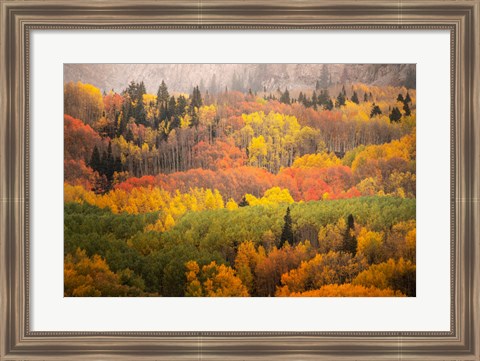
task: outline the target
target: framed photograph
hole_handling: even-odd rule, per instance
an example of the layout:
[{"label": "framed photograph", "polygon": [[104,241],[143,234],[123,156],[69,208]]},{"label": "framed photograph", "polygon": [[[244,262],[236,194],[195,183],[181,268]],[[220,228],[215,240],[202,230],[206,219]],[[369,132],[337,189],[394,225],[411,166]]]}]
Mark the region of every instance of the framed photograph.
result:
[{"label": "framed photograph", "polygon": [[480,360],[479,313],[478,181],[479,1],[336,2],[332,1],[275,2],[253,1],[224,3],[215,1],[181,4],[164,1],[1,1],[1,53],[0,134],[3,147],[0,158],[1,225],[0,360],[186,359],[439,360]]}]

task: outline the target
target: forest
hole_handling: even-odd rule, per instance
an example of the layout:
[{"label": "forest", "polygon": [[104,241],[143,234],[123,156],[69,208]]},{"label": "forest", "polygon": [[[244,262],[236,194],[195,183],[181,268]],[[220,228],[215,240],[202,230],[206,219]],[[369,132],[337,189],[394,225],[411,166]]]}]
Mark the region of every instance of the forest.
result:
[{"label": "forest", "polygon": [[64,296],[69,297],[128,296],[155,297],[411,297],[416,294],[416,93],[409,73],[404,85],[375,85],[349,81],[348,76],[333,80],[327,66],[313,65],[318,67],[318,76],[310,86],[272,87],[234,73],[226,87],[213,77],[209,85],[192,83],[191,92],[181,92],[162,80],[155,92],[148,92],[143,81],[129,81],[119,93],[79,81],[64,83]]}]

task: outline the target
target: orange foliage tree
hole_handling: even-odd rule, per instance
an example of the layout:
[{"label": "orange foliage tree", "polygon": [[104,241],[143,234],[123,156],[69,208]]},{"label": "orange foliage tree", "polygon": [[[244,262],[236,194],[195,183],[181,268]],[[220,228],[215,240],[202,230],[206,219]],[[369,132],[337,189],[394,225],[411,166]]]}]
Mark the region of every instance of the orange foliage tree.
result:
[{"label": "orange foliage tree", "polygon": [[186,263],[186,276],[187,280],[186,289],[186,296],[226,297],[244,297],[249,296],[248,290],[242,283],[241,279],[237,277],[234,270],[230,267],[223,264],[218,265],[214,260],[209,264],[202,267],[201,271],[196,261],[190,261]]},{"label": "orange foliage tree", "polygon": [[[104,259],[97,255],[89,258],[84,250],[77,249],[74,255],[68,254],[65,259],[64,266],[64,296],[86,297],[111,296],[138,296],[142,295],[143,283],[140,279],[134,277],[130,270],[126,270],[121,274],[117,274],[111,271],[108,265]],[[130,286],[121,283],[124,277],[135,278],[134,285]]]}]

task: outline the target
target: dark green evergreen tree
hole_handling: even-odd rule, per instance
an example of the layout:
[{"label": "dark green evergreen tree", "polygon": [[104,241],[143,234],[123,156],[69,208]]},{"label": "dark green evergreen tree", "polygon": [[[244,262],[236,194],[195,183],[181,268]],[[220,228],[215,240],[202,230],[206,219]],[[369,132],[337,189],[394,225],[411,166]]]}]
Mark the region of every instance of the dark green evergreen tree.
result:
[{"label": "dark green evergreen tree", "polygon": [[344,94],[343,91],[339,93],[337,97],[335,106],[338,108],[342,106],[345,106],[346,99]]},{"label": "dark green evergreen tree", "polygon": [[241,201],[238,204],[239,207],[244,207],[249,206],[249,205],[248,201],[247,201],[245,196],[243,196]]},{"label": "dark green evergreen tree", "polygon": [[328,110],[332,110],[334,107],[334,105],[332,99],[329,99],[325,105],[324,104],[324,109]]},{"label": "dark green evergreen tree", "polygon": [[321,90],[319,95],[317,99],[318,104],[324,106],[327,104],[330,99],[330,97],[329,93],[327,89],[323,90]]},{"label": "dark green evergreen tree", "polygon": [[408,92],[407,92],[404,102],[405,103],[411,103],[411,98]]},{"label": "dark green evergreen tree", "polygon": [[100,166],[99,173],[106,176],[107,174],[107,152],[104,150],[102,153],[101,159],[100,162]]},{"label": "dark green evergreen tree", "polygon": [[301,103],[303,103],[304,97],[303,93],[300,91],[298,98],[298,102]]},{"label": "dark green evergreen tree", "polygon": [[402,94],[400,94],[402,93],[398,94],[397,101],[398,101],[403,103],[405,100]]},{"label": "dark green evergreen tree", "polygon": [[112,151],[112,145],[110,140],[109,142],[105,159],[102,160],[105,164],[105,174],[109,183],[111,183],[113,179],[113,175],[115,171],[115,163]]},{"label": "dark green evergreen tree", "polygon": [[142,98],[145,93],[146,95],[146,88],[144,82],[143,80],[138,86],[139,99],[141,96]]},{"label": "dark green evergreen tree", "polygon": [[100,174],[101,166],[101,162],[100,153],[98,148],[96,144],[93,149],[89,165],[93,170],[99,172]]},{"label": "dark green evergreen tree", "polygon": [[357,104],[359,104],[359,101],[357,93],[354,90],[352,97],[351,96],[351,101]]},{"label": "dark green evergreen tree", "polygon": [[311,106],[311,102],[309,98],[305,95],[304,95],[302,100],[302,104],[306,107],[310,107]]},{"label": "dark green evergreen tree", "polygon": [[194,88],[191,97],[191,105],[190,103],[191,108],[199,108],[201,107],[203,103],[200,90],[198,86],[198,85],[195,87]]},{"label": "dark green evergreen tree", "polygon": [[177,100],[176,110],[176,114],[179,116],[184,116],[186,112],[186,109],[188,105],[187,99],[182,95],[180,95]]},{"label": "dark green evergreen tree", "polygon": [[157,91],[157,105],[160,109],[160,105],[164,104],[163,105],[165,110],[167,108],[167,104],[169,100],[170,94],[169,96],[168,88],[163,79]]},{"label": "dark green evergreen tree", "polygon": [[121,172],[123,170],[123,166],[120,157],[115,157],[114,162],[114,173],[117,172]]},{"label": "dark green evergreen tree", "polygon": [[343,251],[350,253],[354,255],[356,254],[357,250],[357,240],[355,234],[355,225],[354,218],[352,214],[348,214],[350,215],[347,218],[347,227],[344,235],[343,244]]},{"label": "dark green evergreen tree", "polygon": [[280,102],[287,104],[291,104],[289,92],[287,88],[286,87],[285,92],[283,92],[280,98]]},{"label": "dark green evergreen tree", "polygon": [[404,112],[405,116],[409,116],[411,115],[411,111],[409,105],[407,104],[409,103],[405,101],[403,109],[405,113]]},{"label": "dark green evergreen tree", "polygon": [[292,219],[290,213],[290,209],[288,206],[284,218],[284,224],[280,240],[280,247],[283,247],[284,244],[288,242],[292,246],[294,242],[293,230],[292,225]]},{"label": "dark green evergreen tree", "polygon": [[[128,105],[129,109],[127,121],[132,116],[137,124],[142,124],[146,126],[149,126],[145,118],[145,111],[143,101],[143,95],[146,94],[146,89],[143,81],[140,83],[136,83],[132,81],[124,93],[128,94],[128,97],[130,101]],[[127,103],[127,97],[124,102],[124,104]]]},{"label": "dark green evergreen tree", "polygon": [[130,126],[129,128],[128,126],[127,132],[126,130],[125,140],[128,142],[132,142],[134,141],[134,137],[133,133]]},{"label": "dark green evergreen tree", "polygon": [[199,124],[198,112],[197,111],[202,105],[203,101],[202,100],[200,89],[197,85],[196,87],[194,87],[193,91],[190,97],[190,114],[192,118],[191,123],[191,127],[193,127],[197,128]]},{"label": "dark green evergreen tree", "polygon": [[367,102],[368,101],[368,97],[367,93],[364,93],[364,100],[362,101]]},{"label": "dark green evergreen tree", "polygon": [[389,116],[390,121],[393,122],[397,122],[401,120],[402,115],[400,111],[397,107],[394,107],[391,112]]},{"label": "dark green evergreen tree", "polygon": [[318,99],[315,91],[313,91],[312,98],[311,102],[314,109],[317,110]]},{"label": "dark green evergreen tree", "polygon": [[167,111],[167,119],[169,119],[172,130],[174,128],[178,128],[180,124],[179,118],[176,113],[176,101],[174,96],[172,95],[169,100]]},{"label": "dark green evergreen tree", "polygon": [[370,118],[372,118],[377,115],[381,115],[382,113],[381,108],[380,110],[379,106],[374,103],[372,105],[372,109],[370,114]]}]

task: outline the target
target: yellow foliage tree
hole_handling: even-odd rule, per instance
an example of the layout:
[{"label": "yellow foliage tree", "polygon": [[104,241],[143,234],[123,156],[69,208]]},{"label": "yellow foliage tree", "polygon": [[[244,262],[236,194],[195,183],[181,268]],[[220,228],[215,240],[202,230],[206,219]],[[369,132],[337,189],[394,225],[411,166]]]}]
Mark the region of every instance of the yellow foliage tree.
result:
[{"label": "yellow foliage tree", "polygon": [[159,111],[157,105],[157,95],[151,94],[143,94],[143,95],[142,99],[145,112],[145,117],[148,122],[153,125],[154,123],[155,117],[156,119],[159,115]]},{"label": "yellow foliage tree", "polygon": [[294,203],[294,200],[287,189],[282,189],[279,187],[272,187],[264,192],[264,196],[262,198],[258,198],[250,194],[246,194],[245,197],[247,201],[250,206],[254,206],[259,205],[267,207],[275,207],[281,204],[289,204]]},{"label": "yellow foliage tree", "polygon": [[103,98],[101,91],[93,85],[80,82],[74,83],[75,82],[70,82],[64,85],[64,113],[81,120],[87,124],[91,125],[101,118],[104,107]]},{"label": "yellow foliage tree", "polygon": [[293,163],[292,168],[327,168],[336,166],[341,165],[341,160],[333,153],[322,152],[317,154],[307,154],[301,157],[296,159]]},{"label": "yellow foliage tree", "polygon": [[319,244],[318,253],[326,253],[330,251],[340,251],[343,246],[344,237],[347,227],[345,219],[342,217],[334,224],[328,224],[320,228],[318,235],[318,240]]},{"label": "yellow foliage tree", "polygon": [[229,210],[233,210],[238,209],[238,205],[231,197],[226,204],[225,207],[225,208]]},{"label": "yellow foliage tree", "polygon": [[367,270],[362,271],[352,282],[355,285],[361,285],[367,287],[371,287],[371,286],[382,289],[390,288],[394,290],[399,290],[408,296],[415,296],[415,278],[416,266],[409,260],[405,261],[402,257],[397,261],[391,258],[386,262],[370,266]]},{"label": "yellow foliage tree", "polygon": [[259,245],[258,252],[255,248],[255,244],[251,241],[243,242],[239,245],[237,255],[235,259],[235,269],[237,273],[237,276],[241,279],[242,283],[246,286],[250,294],[254,291],[254,275],[255,269],[258,263],[263,261],[265,257],[265,251],[263,247]]},{"label": "yellow foliage tree", "polygon": [[363,227],[362,227],[359,234],[357,238],[357,253],[363,256],[367,259],[370,264],[378,262],[382,258],[381,250],[383,242],[384,234],[379,232],[370,231]]},{"label": "yellow foliage tree", "polygon": [[334,252],[332,251],[326,254],[318,254],[312,259],[308,261],[303,261],[299,267],[288,272],[282,275],[281,280],[282,287],[278,288],[276,294],[280,296],[287,295],[293,292],[304,292],[310,289],[316,289],[328,284],[340,284],[351,281],[360,271],[364,269],[365,265],[356,261],[350,254],[341,252]]},{"label": "yellow foliage tree", "polygon": [[202,297],[202,287],[200,282],[197,277],[200,271],[198,264],[194,261],[190,261],[186,263],[186,267],[187,271],[186,270],[187,286],[185,296],[194,297]]},{"label": "yellow foliage tree", "polygon": [[114,296],[139,296],[142,292],[140,288],[122,285],[119,275],[111,271],[105,260],[98,255],[89,258],[84,250],[77,249],[74,255],[69,254],[65,257],[64,266],[64,296],[85,297]]},{"label": "yellow foliage tree", "polygon": [[249,296],[247,288],[243,285],[241,280],[235,274],[235,272],[232,268],[222,264],[219,265],[214,261],[207,265],[203,266],[201,272],[198,264],[194,261],[190,261],[186,263],[187,272],[186,273],[187,282],[186,289],[186,295],[189,296],[224,297],[245,297]]}]

